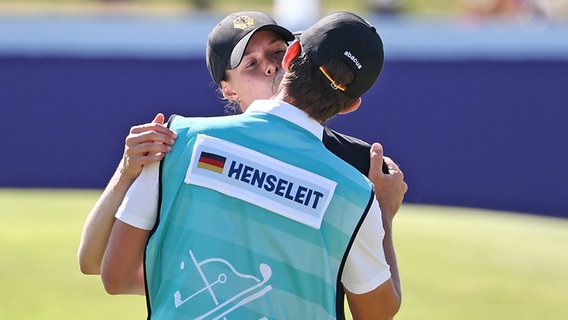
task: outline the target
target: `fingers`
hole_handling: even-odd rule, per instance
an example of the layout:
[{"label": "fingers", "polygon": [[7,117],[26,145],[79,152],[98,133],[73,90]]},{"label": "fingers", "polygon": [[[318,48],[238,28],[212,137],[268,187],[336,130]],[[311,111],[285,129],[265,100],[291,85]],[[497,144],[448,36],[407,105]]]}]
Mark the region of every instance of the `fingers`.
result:
[{"label": "fingers", "polygon": [[404,194],[408,191],[408,186],[406,182],[404,180],[405,177],[403,172],[400,168],[394,161],[387,157],[384,157],[386,163],[389,169],[389,176],[393,176],[392,177],[396,182],[397,180],[400,187],[400,191]]},{"label": "fingers", "polygon": [[400,168],[391,158],[387,157],[383,157],[383,158],[389,169],[389,176],[393,179],[399,182],[401,185],[404,184],[404,192],[406,192],[407,188],[406,183],[404,183],[404,174]]},{"label": "fingers", "polygon": [[149,132],[158,133],[153,138],[157,141],[165,143],[167,142],[159,140],[166,138],[160,135],[164,135],[174,139],[176,138],[176,134],[171,130],[164,125],[165,117],[163,113],[158,113],[154,118],[151,123],[142,124],[142,125],[133,126],[130,130],[130,134],[140,134],[145,132]]},{"label": "fingers", "polygon": [[383,148],[381,144],[379,143],[373,143],[371,147],[371,157],[376,156],[381,157],[382,159],[383,155]]},{"label": "fingers", "polygon": [[165,118],[164,114],[162,113],[158,113],[155,117],[153,121],[151,122],[153,123],[164,124]]},{"label": "fingers", "polygon": [[[396,163],[390,158],[384,156],[384,151],[382,145],[378,143],[374,143],[371,147],[370,156],[370,161],[369,178],[373,183],[375,187],[375,194],[381,208],[384,213],[384,218],[388,221],[392,219],[399,209],[401,207],[404,196],[408,189],[408,187],[404,179],[404,175]],[[382,168],[382,164],[383,160],[388,167],[388,173],[383,173]]]},{"label": "fingers", "polygon": [[177,136],[173,131],[166,127],[162,124],[158,123],[149,123],[141,125],[131,127],[129,134],[135,134],[133,135],[147,133],[151,134],[149,138],[165,143],[170,139],[175,139]]},{"label": "fingers", "polygon": [[154,118],[152,122],[132,127],[127,138],[127,145],[130,139],[130,144],[141,144],[145,142],[150,142],[163,143],[169,145],[173,145],[177,136],[174,132],[165,126],[164,125],[165,115],[159,112]]},{"label": "fingers", "polygon": [[146,156],[151,156],[152,160],[154,155],[159,158],[163,157],[163,153],[169,152],[175,142],[175,138],[167,134],[151,130],[149,131],[144,131],[140,133],[130,133],[127,137],[125,143],[125,148],[126,156],[133,159]]},{"label": "fingers", "polygon": [[132,127],[128,135],[125,140],[125,149],[123,159],[124,167],[124,171],[134,177],[139,174],[143,166],[155,162],[162,160],[166,153],[171,150],[177,136],[172,130],[164,126],[165,117],[162,113],[158,113],[154,118],[152,122]]},{"label": "fingers", "polygon": [[157,154],[164,153],[171,151],[172,146],[168,144],[152,142],[133,142],[132,140],[127,141],[126,152],[128,157],[132,158],[151,155]]},{"label": "fingers", "polygon": [[383,149],[382,145],[378,143],[373,143],[370,150],[370,164],[369,173],[368,175],[372,182],[378,175],[382,174]]},{"label": "fingers", "polygon": [[166,128],[160,127],[169,131],[156,130],[152,128],[148,127],[144,130],[140,131],[131,130],[125,141],[126,145],[131,147],[137,145],[148,143],[152,143],[170,145],[170,146],[174,144],[177,137],[173,132]]},{"label": "fingers", "polygon": [[401,172],[399,167],[398,166],[390,157],[384,156],[383,158],[389,170],[389,174],[393,174],[399,172]]}]

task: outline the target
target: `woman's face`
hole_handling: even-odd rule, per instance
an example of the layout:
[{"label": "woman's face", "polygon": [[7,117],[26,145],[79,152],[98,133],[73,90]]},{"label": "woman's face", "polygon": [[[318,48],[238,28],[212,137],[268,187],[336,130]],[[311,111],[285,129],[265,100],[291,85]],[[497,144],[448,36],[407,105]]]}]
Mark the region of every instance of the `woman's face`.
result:
[{"label": "woman's face", "polygon": [[271,97],[275,94],[283,74],[282,65],[282,60],[287,48],[286,42],[277,34],[271,31],[266,30],[257,32],[252,36],[246,49],[241,62],[237,68],[226,71],[226,80],[222,81],[221,86],[224,94],[227,99],[234,101],[238,101],[243,112],[254,100],[261,99],[267,99]]}]

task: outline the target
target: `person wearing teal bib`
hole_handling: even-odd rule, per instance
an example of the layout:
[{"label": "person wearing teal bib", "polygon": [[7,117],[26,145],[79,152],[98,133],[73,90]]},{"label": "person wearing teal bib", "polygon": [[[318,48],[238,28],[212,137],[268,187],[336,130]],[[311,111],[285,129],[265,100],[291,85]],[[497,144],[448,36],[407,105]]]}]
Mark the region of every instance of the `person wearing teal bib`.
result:
[{"label": "person wearing teal bib", "polygon": [[[219,91],[228,102],[228,108],[232,112],[245,111],[253,99],[268,99],[275,93],[281,78],[282,59],[287,46],[287,41],[293,39],[292,33],[278,25],[271,17],[264,13],[255,11],[243,11],[230,14],[211,31],[207,47],[207,62],[212,78],[219,87]],[[171,148],[175,140],[175,134],[163,125],[165,118],[163,114],[158,114],[152,123],[133,126],[125,141],[124,155],[112,178],[86,218],[79,246],[78,257],[80,270],[85,274],[100,274],[100,266],[110,232],[115,221],[115,215],[122,203],[131,199],[125,196],[133,181],[141,174],[153,178],[147,171],[156,172],[157,177],[158,163]],[[383,157],[382,145],[376,144],[372,146],[364,141],[337,132],[323,125],[322,140],[326,148],[370,178],[373,182],[385,222],[388,226],[400,207],[407,188],[402,171],[398,167],[389,157]],[[151,201],[142,203],[137,212],[145,211],[152,217],[158,206]],[[236,66],[230,63],[231,57],[240,57],[240,63]],[[243,30],[241,22],[246,20],[251,22]],[[383,243],[386,248],[392,245],[388,240]],[[387,255],[387,260],[394,258],[394,253]]]},{"label": "person wearing teal bib", "polygon": [[[145,289],[150,319],[344,319],[342,292],[346,292],[353,318],[391,319],[400,308],[400,296],[390,274],[399,273],[396,263],[387,263],[382,245],[384,233],[379,205],[373,191],[373,184],[362,174],[326,149],[321,141],[322,123],[337,114],[357,110],[361,97],[377,80],[383,65],[382,42],[374,27],[356,15],[346,12],[336,12],[325,17],[307,30],[288,48],[282,65],[286,70],[277,94],[271,100],[257,100],[241,115],[210,118],[173,117],[168,123],[177,136],[177,141],[161,163],[159,179],[159,210],[150,230],[144,226],[146,221],[126,206],[119,211],[103,260],[101,273],[106,290],[111,293],[137,293]],[[142,187],[135,184],[129,195],[133,198],[146,198]]]}]

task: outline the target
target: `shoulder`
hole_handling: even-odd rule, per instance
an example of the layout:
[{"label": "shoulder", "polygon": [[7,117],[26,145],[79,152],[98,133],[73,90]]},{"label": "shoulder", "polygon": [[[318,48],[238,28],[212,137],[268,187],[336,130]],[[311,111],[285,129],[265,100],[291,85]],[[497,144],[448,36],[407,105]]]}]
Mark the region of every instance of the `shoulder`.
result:
[{"label": "shoulder", "polygon": [[328,127],[324,126],[324,131],[323,138],[325,143],[326,140],[332,143],[345,144],[351,147],[356,148],[364,148],[369,149],[371,145],[367,142],[361,139],[341,133],[334,130]]},{"label": "shoulder", "polygon": [[354,167],[359,171],[366,176],[368,174],[370,163],[370,144],[360,139],[344,134],[338,132],[327,127],[324,127],[323,140],[325,147],[337,156]]},{"label": "shoulder", "polygon": [[172,115],[169,119],[167,125],[170,129],[179,134],[181,132],[187,132],[187,134],[208,132],[212,130],[224,130],[228,128],[235,129],[239,123],[250,121],[249,117],[244,114],[240,114],[238,115],[226,115],[218,116],[196,117],[188,117],[176,115]]}]

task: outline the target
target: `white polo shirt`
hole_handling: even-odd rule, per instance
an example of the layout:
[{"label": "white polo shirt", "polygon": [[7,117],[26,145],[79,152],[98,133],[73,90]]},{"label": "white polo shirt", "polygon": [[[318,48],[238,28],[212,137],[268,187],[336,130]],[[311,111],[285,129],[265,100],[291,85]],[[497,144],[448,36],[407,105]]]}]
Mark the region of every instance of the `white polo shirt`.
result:
[{"label": "white polo shirt", "polygon": [[[346,289],[353,293],[360,294],[371,291],[389,279],[391,275],[389,267],[386,261],[382,245],[384,234],[380,208],[376,199],[374,199],[371,208],[360,229],[348,254],[341,280]],[[134,227],[146,230],[151,230],[155,223],[158,211],[159,183],[159,162],[144,166],[140,174],[128,191],[117,213],[116,218]],[[246,112],[259,112],[271,114],[287,120],[306,129],[321,140],[323,136],[323,127],[303,111],[285,102],[273,100],[257,100],[250,105]]]}]

